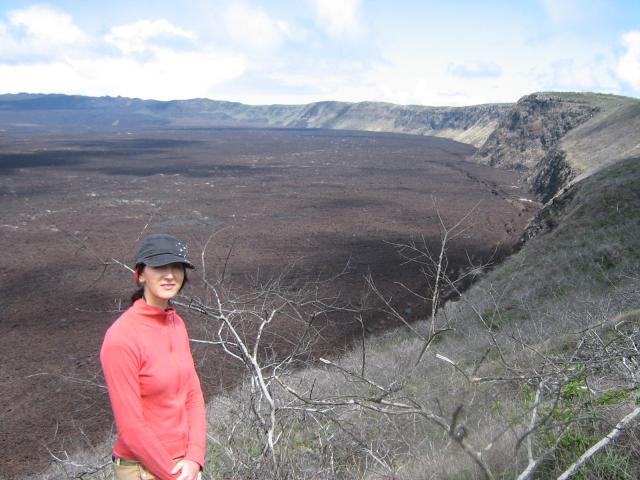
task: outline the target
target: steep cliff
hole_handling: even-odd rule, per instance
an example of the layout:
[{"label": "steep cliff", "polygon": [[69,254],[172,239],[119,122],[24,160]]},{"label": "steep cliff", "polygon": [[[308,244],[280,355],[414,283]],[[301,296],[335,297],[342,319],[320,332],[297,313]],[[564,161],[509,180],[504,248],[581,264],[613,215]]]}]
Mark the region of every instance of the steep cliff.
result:
[{"label": "steep cliff", "polygon": [[[407,106],[373,102],[365,102],[350,104],[335,102],[325,102],[308,105],[301,115],[286,126],[382,131],[439,136],[450,138],[479,147],[495,128],[500,117],[510,108],[511,104],[494,104],[463,107],[439,107]],[[333,110],[327,112],[329,103]]]},{"label": "steep cliff", "polygon": [[541,202],[546,202],[552,198],[575,178],[587,176],[607,165],[640,152],[640,145],[637,140],[640,136],[640,101],[634,98],[597,94],[563,93],[537,93],[521,98],[500,120],[498,125],[475,155],[474,160],[483,164],[522,171],[524,179]]},{"label": "steep cliff", "polygon": [[552,94],[532,94],[521,99],[500,120],[498,126],[475,155],[475,160],[481,163],[501,168],[517,169],[523,172],[527,181],[541,200],[548,201],[566,181],[575,175],[565,160],[565,154],[559,148],[559,142],[567,132],[590,119],[598,112],[598,108],[583,101],[565,98]]}]

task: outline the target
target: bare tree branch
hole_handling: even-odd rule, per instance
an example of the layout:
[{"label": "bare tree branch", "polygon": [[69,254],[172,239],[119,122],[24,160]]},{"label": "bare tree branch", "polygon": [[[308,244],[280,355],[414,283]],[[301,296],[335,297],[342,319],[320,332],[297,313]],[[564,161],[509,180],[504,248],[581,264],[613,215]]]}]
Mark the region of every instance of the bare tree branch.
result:
[{"label": "bare tree branch", "polygon": [[583,465],[602,449],[612,442],[623,432],[626,427],[636,420],[636,419],[640,414],[640,407],[637,407],[627,415],[603,438],[589,449],[575,462],[558,477],[558,480],[566,480],[572,477],[577,471]]}]

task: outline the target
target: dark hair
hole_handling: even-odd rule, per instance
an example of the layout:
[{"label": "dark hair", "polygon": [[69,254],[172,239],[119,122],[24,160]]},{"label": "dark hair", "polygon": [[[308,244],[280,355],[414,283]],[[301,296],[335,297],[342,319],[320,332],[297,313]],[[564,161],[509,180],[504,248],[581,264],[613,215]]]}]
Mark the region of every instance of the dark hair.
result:
[{"label": "dark hair", "polygon": [[[140,286],[131,296],[131,304],[135,303],[139,299],[144,297],[144,287]],[[184,279],[178,293],[180,293],[184,287],[188,282],[187,270],[183,264]],[[145,264],[140,264],[135,268],[139,275],[144,270]]]},{"label": "dark hair", "polygon": [[135,303],[137,300],[144,297],[144,289],[143,287],[139,287],[131,296],[131,304]]}]

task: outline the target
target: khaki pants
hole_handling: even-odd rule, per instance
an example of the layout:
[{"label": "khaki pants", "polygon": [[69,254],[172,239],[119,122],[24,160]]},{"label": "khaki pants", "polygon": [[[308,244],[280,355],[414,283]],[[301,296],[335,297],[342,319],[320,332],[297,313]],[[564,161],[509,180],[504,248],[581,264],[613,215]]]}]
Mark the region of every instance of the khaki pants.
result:
[{"label": "khaki pants", "polygon": [[[112,464],[114,471],[116,480],[155,480],[156,478],[153,474],[148,471],[142,464],[138,463],[134,465],[118,465],[114,463]],[[176,462],[182,458],[176,458],[175,460]],[[201,478],[199,473],[198,478]]]},{"label": "khaki pants", "polygon": [[122,465],[112,464],[114,471],[116,480],[154,480],[156,477],[147,470],[142,464],[130,465]]}]

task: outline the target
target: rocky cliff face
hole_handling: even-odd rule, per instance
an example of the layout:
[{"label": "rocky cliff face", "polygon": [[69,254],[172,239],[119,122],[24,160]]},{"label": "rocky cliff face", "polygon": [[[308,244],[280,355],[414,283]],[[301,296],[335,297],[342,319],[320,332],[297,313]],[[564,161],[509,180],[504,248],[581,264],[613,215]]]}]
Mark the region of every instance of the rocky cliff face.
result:
[{"label": "rocky cliff face", "polygon": [[575,174],[566,159],[566,153],[560,149],[560,141],[569,131],[588,121],[598,112],[599,108],[583,100],[558,95],[537,93],[522,98],[501,118],[496,128],[474,157],[475,161],[496,167],[513,169],[522,171],[526,181],[541,201],[545,202],[555,195]]},{"label": "rocky cliff face", "polygon": [[427,135],[442,136],[478,146],[484,142],[497,124],[500,117],[509,110],[511,104],[495,104],[464,107],[440,107],[406,106],[373,102],[349,103],[332,102],[330,112],[326,102],[322,104],[311,104],[286,126],[383,131]]}]

